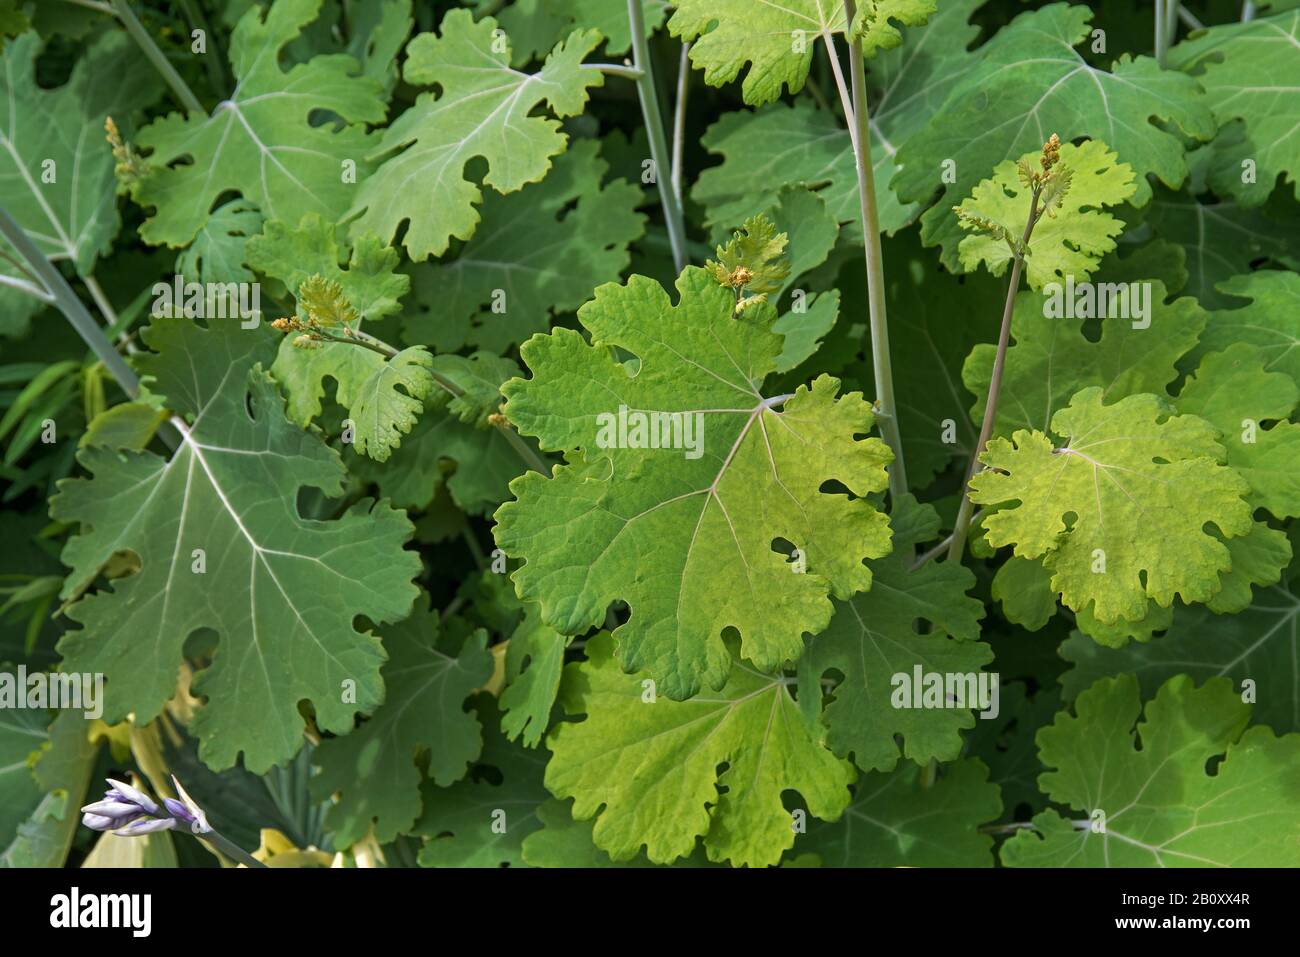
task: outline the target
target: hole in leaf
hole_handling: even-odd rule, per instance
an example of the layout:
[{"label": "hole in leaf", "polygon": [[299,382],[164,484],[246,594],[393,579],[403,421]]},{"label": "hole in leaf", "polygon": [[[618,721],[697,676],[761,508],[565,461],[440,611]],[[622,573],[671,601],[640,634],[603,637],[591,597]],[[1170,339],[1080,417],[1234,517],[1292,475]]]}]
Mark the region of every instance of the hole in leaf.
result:
[{"label": "hole in leaf", "polygon": [[819,486],[819,492],[826,494],[843,495],[850,498],[854,497],[850,489],[837,479],[828,479]]}]

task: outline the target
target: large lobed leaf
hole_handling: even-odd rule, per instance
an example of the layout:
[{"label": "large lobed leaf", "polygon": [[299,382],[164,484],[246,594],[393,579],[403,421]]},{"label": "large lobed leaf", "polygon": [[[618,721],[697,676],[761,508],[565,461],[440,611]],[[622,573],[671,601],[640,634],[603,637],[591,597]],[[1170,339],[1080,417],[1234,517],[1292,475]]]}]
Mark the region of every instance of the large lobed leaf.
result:
[{"label": "large lobed leaf", "polygon": [[[139,231],[147,243],[177,246],[189,243],[206,223],[215,199],[230,190],[257,204],[264,216],[295,224],[307,213],[316,213],[330,223],[337,221],[354,197],[355,183],[367,170],[365,158],[371,140],[363,124],[381,122],[387,111],[381,83],[361,74],[357,61],[345,54],[325,54],[286,70],[279,63],[280,52],[316,17],[323,0],[278,0],[265,11],[251,8],[240,20],[230,40],[230,59],[237,83],[235,90],[208,115],[170,115],[141,130],[138,140],[155,172],[140,182],[136,200],[156,210]],[[310,117],[323,111],[343,119],[342,125],[312,125]],[[349,181],[344,166],[351,160],[357,174]]]},{"label": "large lobed leaf", "polygon": [[[1218,155],[1209,178],[1216,192],[1254,207],[1266,201],[1279,177],[1289,184],[1300,199],[1300,101],[1294,86],[1279,81],[1300,75],[1300,11],[1294,10],[1267,17],[1216,26],[1172,48],[1169,65],[1192,74],[1206,91],[1206,99],[1220,128],[1234,121],[1242,122],[1242,137]],[[1254,163],[1254,176],[1247,181],[1242,165],[1246,159]]]},{"label": "large lobed leaf", "polygon": [[[93,477],[64,480],[50,510],[59,521],[81,523],[81,532],[68,541],[62,557],[70,569],[62,597],[81,596],[115,553],[134,554],[140,569],[73,603],[67,615],[83,627],[66,635],[59,646],[68,669],[106,674],[106,720],[117,721],[132,712],[139,723],[153,719],[173,694],[186,640],[203,628],[217,632],[212,663],[197,674],[194,693],[209,698],[192,722],[204,760],[216,769],[232,765],[242,750],[246,766],[258,773],[294,755],[301,743],[303,725],[297,702],[311,700],[319,728],[337,733],[351,728],[355,710],[372,711],[382,698],[380,643],[352,623],[358,615],[377,623],[402,619],[415,599],[419,557],[401,548],[413,530],[403,514],[382,503],[361,499],[337,519],[320,522],[299,515],[297,497],[304,486],[332,496],[342,492],[345,471],[338,455],[318,437],[286,421],[281,399],[264,367],[272,352],[267,330],[245,331],[232,319],[203,330],[188,319],[158,319],[146,332],[146,342],[157,351],[138,360],[156,392],[189,423],[176,419],[181,444],[169,459],[150,452],[87,447],[77,457]],[[354,682],[356,703],[345,702],[345,682]]]},{"label": "large lobed leaf", "polygon": [[988,469],[970,481],[972,502],[1004,506],[984,519],[988,542],[996,547],[1014,543],[1017,557],[1040,558],[1053,574],[1051,583],[1066,605],[1077,611],[1089,606],[1099,622],[1136,621],[1145,615],[1148,597],[1166,608],[1177,594],[1186,602],[1210,600],[1222,587],[1219,576],[1233,567],[1228,547],[1205,527],[1211,526],[1228,538],[1247,534],[1253,527],[1246,484],[1234,471],[1219,464],[1225,454],[1213,426],[1195,415],[1172,415],[1155,395],[1135,394],[1106,406],[1101,389],[1093,386],[1076,394],[1068,407],[1055,413],[1050,430],[1067,441],[1058,446],[1044,432],[1017,431],[1010,441],[995,437],[981,457]]},{"label": "large lobed leaf", "polygon": [[1300,769],[1300,733],[1277,737],[1267,726],[1246,727],[1251,710],[1226,679],[1212,679],[1198,689],[1186,675],[1169,679],[1143,710],[1135,676],[1102,679],[1076,698],[1074,715],[1063,712],[1037,735],[1040,757],[1050,770],[1039,777],[1040,788],[1054,801],[1082,815],[1073,821],[1050,809],[1034,817],[1034,829],[1019,832],[1001,849],[1002,862],[1010,866],[1160,867],[1295,866],[1300,863],[1300,791],[1294,785]]},{"label": "large lobed leaf", "polygon": [[1133,204],[1143,206],[1151,199],[1150,173],[1172,188],[1180,186],[1188,176],[1188,165],[1179,131],[1203,141],[1213,137],[1216,126],[1199,85],[1189,76],[1160,68],[1152,58],[1121,56],[1108,71],[1091,66],[1075,48],[1090,39],[1091,10],[1057,2],[1019,16],[981,47],[978,62],[958,79],[942,106],[930,118],[927,126],[902,144],[896,160],[902,169],[892,184],[902,202],[927,201],[940,189],[939,201],[921,217],[927,243],[943,245],[945,264],[957,266],[960,231],[951,211],[954,200],[964,196],[999,163],[1037,149],[1055,131],[1066,141],[1084,136],[1105,141],[1137,175]]},{"label": "large lobed leaf", "polygon": [[[526,562],[513,576],[521,599],[540,602],[545,624],[572,635],[601,623],[612,600],[627,601],[632,617],[615,632],[625,669],[648,671],[666,695],[676,699],[722,685],[732,666],[721,635],[729,627],[739,631],[741,654],[765,671],[801,654],[803,632],[818,633],[831,617],[830,595],[845,599],[872,582],[864,559],[881,557],[889,548],[888,522],[864,496],[884,489],[889,451],[877,438],[859,439],[873,424],[869,408],[857,392],[837,399],[838,381],[825,376],[791,396],[765,397],[759,390],[781,350],[781,338],[769,330],[775,310],[760,302],[733,319],[734,295],[699,268],[688,268],[678,280],[678,304],[654,281],[635,276],[625,286],[604,285],[578,315],[593,341],[567,328],[531,339],[521,350],[534,378],[506,383],[506,413],[524,434],[537,435],[543,448],[565,451],[569,459],[549,477],[530,472],[510,485],[517,498],[497,511],[496,539],[503,551]],[[601,415],[617,417],[620,410],[684,413],[701,423],[697,449],[602,447]],[[801,565],[775,549],[782,542],[792,543],[805,557]],[[845,484],[855,498],[822,490],[831,479]]]},{"label": "large lobed leaf", "polygon": [[587,643],[587,662],[568,666],[562,697],[568,713],[586,715],[585,721],[560,723],[547,741],[553,755],[544,775],[547,788],[560,798],[574,797],[573,816],[581,821],[595,816],[594,840],[615,862],[631,858],[644,846],[651,861],[662,864],[689,855],[701,836],[710,860],[753,866],[775,864],[795,839],[792,817],[783,805],[782,792],[797,790],[814,817],[836,820],[848,802],[853,769],[820,745],[821,730],[799,710],[782,675],[764,675],[735,660],[721,692],[680,702],[647,696],[642,675],[625,675],[613,659],[613,641],[603,633]]},{"label": "large lobed leaf", "polygon": [[825,710],[828,746],[837,754],[850,755],[863,770],[892,770],[901,756],[921,764],[956,758],[962,746],[959,730],[975,724],[971,711],[980,707],[898,708],[893,701],[894,679],[901,674],[911,678],[918,667],[926,673],[976,674],[994,658],[988,645],[978,642],[983,605],[967,594],[976,582],[973,572],[954,563],[931,562],[913,571],[912,546],[936,537],[939,525],[938,513],[907,495],[895,508],[891,516],[895,553],[872,563],[874,578],[872,590],[836,604],[835,614],[826,630],[813,640],[807,656],[807,674],[813,681],[804,694],[818,695],[821,677],[832,670],[843,676]]},{"label": "large lobed leaf", "polygon": [[598,284],[617,279],[629,262],[628,244],[645,233],[645,217],[635,209],[643,197],[642,189],[623,180],[603,183],[609,165],[600,157],[597,141],[579,141],[557,159],[544,180],[507,197],[490,193],[481,204],[482,224],[454,259],[415,265],[411,270],[417,307],[407,312],[403,332],[409,342],[427,342],[440,351],[458,350],[466,344],[502,351],[550,327],[552,314],[576,310]]},{"label": "large lobed leaf", "polygon": [[[803,88],[818,42],[846,32],[846,10],[841,0],[679,0],[667,27],[673,35],[692,42],[691,63],[704,71],[706,83],[717,87],[735,79],[747,64],[750,68],[741,87],[745,102],[758,105],[778,99],[784,87],[794,94]],[[922,25],[936,7],[935,0],[872,0],[863,3],[848,31],[866,55],[897,46],[903,39],[895,24]]]},{"label": "large lobed leaf", "polygon": [[344,736],[321,742],[312,758],[321,770],[311,781],[312,794],[323,800],[338,791],[339,799],[330,806],[326,820],[337,847],[347,847],[362,839],[372,827],[375,839],[384,843],[410,830],[421,813],[419,755],[428,754],[428,776],[437,784],[446,787],[463,777],[482,749],[482,733],[477,718],[463,709],[465,699],[486,683],[492,672],[492,659],[486,648],[486,634],[481,629],[464,638],[459,653],[453,656],[438,647],[439,617],[422,598],[412,616],[399,625],[384,629],[383,638],[389,658],[382,670],[386,700],[361,727]]},{"label": "large lobed leaf", "polygon": [[[37,83],[35,63],[43,43],[36,32],[25,32],[4,49],[0,77],[0,191],[5,209],[50,261],[69,261],[80,276],[90,275],[98,258],[107,252],[119,226],[113,156],[104,141],[104,119],[111,114],[123,129],[130,130],[132,115],[158,97],[155,77],[148,63],[132,53],[130,40],[123,34],[109,32],[96,39],[79,58],[66,84],[51,90]],[[10,284],[31,280],[29,272],[17,270],[12,258],[0,257],[0,335],[20,335],[41,302],[27,292],[20,292]],[[9,244],[0,239],[0,254],[16,256]]]},{"label": "large lobed leaf", "polygon": [[[603,73],[582,67],[582,59],[601,42],[596,31],[576,31],[554,50],[540,71],[530,75],[511,69],[509,44],[495,42],[496,21],[489,16],[475,22],[467,9],[451,9],[443,19],[440,34],[422,33],[409,43],[403,75],[408,84],[438,87],[438,93],[426,92],[385,130],[374,159],[382,161],[376,173],[364,182],[351,212],[359,215],[353,225],[354,235],[370,230],[389,242],[406,221],[404,247],[415,262],[446,251],[453,237],[467,241],[477,228],[482,191],[464,177],[466,164],[477,157],[487,162],[483,183],[503,194],[544,178],[552,160],[568,143],[556,120],[532,113],[544,102],[561,119],[582,112],[590,88],[603,85]],[[411,206],[412,189],[426,191],[420,204]]]}]

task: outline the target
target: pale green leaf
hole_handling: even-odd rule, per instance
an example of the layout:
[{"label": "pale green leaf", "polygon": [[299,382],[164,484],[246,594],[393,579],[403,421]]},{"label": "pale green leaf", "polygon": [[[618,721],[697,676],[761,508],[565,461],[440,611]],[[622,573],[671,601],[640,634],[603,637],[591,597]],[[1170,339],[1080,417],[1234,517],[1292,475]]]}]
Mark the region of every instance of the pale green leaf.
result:
[{"label": "pale green leaf", "polygon": [[467,343],[500,352],[550,327],[552,315],[574,310],[589,298],[593,287],[617,279],[629,263],[628,244],[645,233],[645,217],[635,210],[644,197],[641,187],[619,180],[603,183],[609,165],[599,156],[599,143],[586,139],[559,156],[543,182],[526,186],[516,195],[487,194],[480,209],[483,222],[454,259],[414,265],[411,270],[416,308],[408,311],[403,332],[408,341],[427,342],[440,352],[455,351]]},{"label": "pale green leaf", "polygon": [[1220,463],[1225,454],[1210,423],[1191,415],[1174,415],[1156,396],[1137,393],[1106,406],[1100,387],[1080,391],[1052,420],[1052,432],[1066,440],[1059,447],[1043,432],[1016,431],[1012,439],[994,438],[981,458],[988,469],[971,480],[971,499],[981,505],[1006,505],[984,519],[987,539],[995,548],[1014,543],[1017,557],[1043,558],[1063,603],[1076,611],[1089,606],[1102,624],[1143,618],[1148,598],[1167,608],[1177,595],[1185,602],[1210,600],[1222,587],[1219,576],[1231,568],[1230,551],[1208,526],[1228,537],[1245,535],[1253,526],[1245,481]]},{"label": "pale green leaf", "polygon": [[[1115,238],[1122,230],[1121,222],[1100,209],[1117,205],[1134,194],[1133,171],[1099,140],[1090,140],[1079,148],[1067,142],[1060,147],[1060,164],[1053,170],[1058,182],[1068,169],[1069,189],[1039,219],[1029,240],[1024,269],[1029,287],[1038,291],[1050,282],[1064,283],[1067,277],[1083,282],[1095,271],[1102,256],[1115,248]],[[1018,162],[1035,165],[1042,152],[1034,150],[1015,161],[1007,160],[994,168],[992,177],[982,181],[958,208],[968,217],[979,217],[1002,225],[1013,241],[1019,241],[1029,217],[1031,191],[1018,176]],[[1004,240],[978,232],[962,239],[958,248],[962,267],[971,272],[983,264],[997,277],[1005,273],[1015,254]],[[963,227],[969,228],[969,220],[962,219]]]},{"label": "pale green leaf", "polygon": [[[741,91],[746,104],[759,105],[779,99],[784,87],[794,94],[803,89],[817,45],[845,32],[845,8],[841,0],[785,0],[781,3],[743,0],[679,0],[667,27],[674,36],[693,42],[690,55],[693,66],[704,71],[705,82],[716,87],[732,81],[749,65]],[[935,0],[867,0],[859,9],[850,33],[867,57],[903,42],[896,24],[919,26],[936,8]]]},{"label": "pale green leaf", "polygon": [[[430,393],[439,388],[430,369],[432,358],[424,347],[414,346],[403,350],[380,364],[358,388],[349,409],[349,414],[354,424],[354,442],[357,452],[384,463],[416,423]],[[350,348],[341,344],[329,344],[326,348]]]},{"label": "pale green leaf", "polygon": [[[677,282],[680,299],[675,306],[657,283],[637,276],[624,286],[604,285],[578,314],[591,344],[569,329],[535,337],[522,347],[534,378],[505,384],[506,413],[523,433],[539,437],[542,448],[569,452],[569,462],[545,476],[531,472],[511,484],[517,499],[497,511],[496,542],[509,555],[526,560],[514,574],[518,595],[541,604],[543,621],[564,634],[578,634],[603,621],[608,605],[617,598],[628,602],[632,617],[616,631],[624,668],[647,671],[659,682],[661,693],[680,700],[707,686],[717,688],[731,669],[721,635],[726,627],[739,630],[742,655],[765,671],[799,656],[802,632],[818,633],[831,619],[830,595],[845,598],[870,586],[871,573],[862,561],[888,552],[887,520],[864,497],[885,487],[888,450],[877,438],[858,440],[873,424],[868,404],[855,392],[837,399],[838,381],[825,376],[791,396],[764,397],[760,389],[782,347],[780,337],[770,330],[774,312],[766,302],[734,318],[731,292],[720,286],[702,269],[688,268]],[[666,445],[653,448],[647,428],[619,437],[619,413],[660,412],[653,445],[665,445],[660,425],[676,422]],[[807,572],[772,547],[782,540],[800,549]],[[835,478],[853,492],[854,498],[822,491],[823,483]],[[635,368],[621,362],[616,348],[637,358]]]},{"label": "pale green leaf", "polygon": [[813,817],[836,820],[848,804],[852,768],[820,745],[820,730],[802,715],[783,677],[762,675],[735,661],[721,691],[678,702],[659,696],[647,702],[643,675],[625,675],[613,656],[613,641],[603,633],[587,643],[588,661],[567,667],[562,699],[568,713],[585,715],[584,721],[560,723],[547,740],[553,756],[546,770],[545,785],[556,797],[574,797],[573,817],[584,820],[595,817],[594,840],[615,862],[633,858],[644,845],[651,861],[662,864],[690,854],[701,836],[710,860],[750,866],[774,865],[795,840],[792,816],[783,806],[782,792],[798,791]]},{"label": "pale green leaf", "polygon": [[[352,209],[354,235],[369,231],[390,242],[403,222],[408,223],[403,244],[414,262],[445,252],[453,237],[467,241],[477,229],[482,190],[464,178],[466,163],[479,158],[487,164],[482,184],[502,193],[510,193],[545,176],[552,158],[568,145],[557,120],[533,113],[544,101],[560,119],[583,111],[590,88],[604,84],[602,72],[583,69],[581,60],[601,42],[595,31],[576,32],[554,49],[538,74],[524,74],[511,69],[509,45],[494,42],[495,20],[490,17],[475,22],[467,9],[453,9],[443,18],[440,34],[421,33],[408,44],[403,76],[410,85],[438,86],[438,93],[426,92],[385,130],[374,158],[382,161],[375,174],[364,181]],[[423,200],[414,207],[410,202],[412,189],[422,189]]]},{"label": "pale green leaf", "polygon": [[763,296],[781,291],[791,273],[791,262],[785,251],[789,241],[788,233],[778,233],[776,225],[765,215],[760,213],[747,219],[725,244],[716,248],[717,261],[709,260],[705,267],[719,284],[734,290],[740,298],[752,294]]},{"label": "pale green leaf", "polygon": [[1201,416],[1219,429],[1227,455],[1226,462],[1250,484],[1250,504],[1266,509],[1279,519],[1300,515],[1300,428],[1287,420],[1300,400],[1300,387],[1293,378],[1281,372],[1267,372],[1268,354],[1253,344],[1237,342],[1222,352],[1207,353],[1176,399],[1178,411]]}]

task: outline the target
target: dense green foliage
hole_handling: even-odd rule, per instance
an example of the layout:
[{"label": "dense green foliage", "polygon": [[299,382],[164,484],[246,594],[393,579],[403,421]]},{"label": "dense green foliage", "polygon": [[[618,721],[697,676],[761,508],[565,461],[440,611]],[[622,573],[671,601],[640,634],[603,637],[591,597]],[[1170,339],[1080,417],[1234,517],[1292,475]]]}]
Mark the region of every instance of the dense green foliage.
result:
[{"label": "dense green foliage", "polygon": [[[1159,4],[936,0],[435,0],[141,0],[124,6],[0,0],[0,523],[0,861],[10,866],[215,864],[207,846],[168,830],[126,838],[78,826],[107,775],[171,796],[173,773],[224,836],[278,866],[1300,866],[1300,412],[1300,94],[1300,2]],[[101,714],[13,690],[17,672],[103,676]]]}]

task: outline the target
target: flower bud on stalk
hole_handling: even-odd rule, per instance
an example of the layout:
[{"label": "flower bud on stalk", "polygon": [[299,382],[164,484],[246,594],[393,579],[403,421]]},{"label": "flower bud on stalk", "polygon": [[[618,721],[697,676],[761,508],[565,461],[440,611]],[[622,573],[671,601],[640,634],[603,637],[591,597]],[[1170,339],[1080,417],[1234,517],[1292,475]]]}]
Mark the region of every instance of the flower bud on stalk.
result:
[{"label": "flower bud on stalk", "polygon": [[146,835],[161,831],[174,830],[195,835],[230,860],[248,867],[262,867],[266,865],[220,834],[211,826],[202,810],[173,775],[171,781],[179,799],[164,798],[161,806],[141,790],[115,779],[107,779],[110,786],[101,800],[82,807],[84,825],[94,830],[113,833],[125,837]]},{"label": "flower bud on stalk", "polygon": [[194,834],[205,834],[213,831],[203,812],[186,793],[174,775],[171,780],[182,800],[165,798],[162,807],[145,793],[126,783],[113,779],[106,779],[111,786],[102,800],[82,807],[84,825],[94,830],[114,832],[124,836],[136,836],[180,827]]}]

